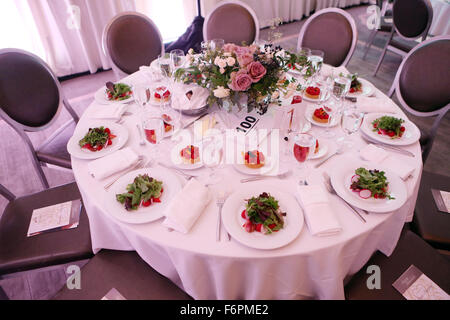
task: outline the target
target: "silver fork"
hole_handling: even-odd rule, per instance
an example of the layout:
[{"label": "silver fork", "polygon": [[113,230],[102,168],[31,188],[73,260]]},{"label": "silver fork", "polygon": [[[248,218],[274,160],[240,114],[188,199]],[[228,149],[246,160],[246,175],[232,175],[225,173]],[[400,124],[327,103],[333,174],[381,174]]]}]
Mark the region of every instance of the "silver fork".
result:
[{"label": "silver fork", "polygon": [[168,166],[168,165],[161,163],[163,162],[158,162],[159,165],[168,169],[176,171],[178,173],[183,176],[186,180],[191,180],[189,179],[194,178],[198,176],[192,175],[190,175],[184,172],[183,171],[172,166]]},{"label": "silver fork", "polygon": [[323,176],[325,179],[325,185],[329,193],[330,193],[339,197],[347,206],[349,208],[365,223],[366,223],[366,221],[357,210],[342,198],[337,194],[331,183],[331,180],[327,173],[326,174],[324,171]]},{"label": "silver fork", "polygon": [[240,182],[243,183],[260,180],[272,177],[273,178],[285,178],[288,174],[289,176],[290,170],[281,174],[273,175],[275,176],[268,175],[264,175],[247,178],[241,179]]},{"label": "silver fork", "polygon": [[[223,205],[225,201],[226,197],[225,193],[221,191],[218,196],[217,198],[217,202],[216,203],[219,209],[218,213],[216,231],[216,242],[218,242],[220,241],[220,237],[222,220],[222,211]],[[230,236],[228,232],[227,233],[227,241],[230,241]]]},{"label": "silver fork", "polygon": [[145,158],[144,156],[140,156],[139,155],[138,160],[135,165],[124,171],[115,179],[104,186],[104,189],[107,190],[116,182],[123,176],[133,170],[138,169],[144,167],[145,163]]}]

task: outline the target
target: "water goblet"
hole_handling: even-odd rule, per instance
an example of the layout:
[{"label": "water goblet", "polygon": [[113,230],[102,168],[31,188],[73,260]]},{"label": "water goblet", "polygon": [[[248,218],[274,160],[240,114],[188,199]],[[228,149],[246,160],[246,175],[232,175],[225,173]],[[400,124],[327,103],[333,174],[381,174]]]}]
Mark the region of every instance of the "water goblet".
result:
[{"label": "water goblet", "polygon": [[184,51],[180,49],[176,49],[171,51],[170,52],[170,59],[172,72],[173,72],[177,69],[183,65],[183,60],[185,56]]},{"label": "water goblet", "polygon": [[146,139],[153,146],[152,151],[150,158],[152,160],[157,160],[159,157],[159,144],[164,137],[164,124],[163,120],[159,117],[154,117],[150,116],[148,117],[144,117],[142,124],[142,128],[143,128]]},{"label": "water goblet", "polygon": [[320,50],[311,50],[309,55],[308,60],[311,64],[313,69],[313,78],[312,82],[315,83],[317,80],[318,75],[319,75],[323,64],[324,56],[324,52]]},{"label": "water goblet", "polygon": [[353,147],[354,143],[350,138],[350,136],[358,131],[362,124],[364,116],[364,113],[360,111],[355,107],[349,107],[342,111],[341,123],[341,127],[345,134],[345,136],[338,139],[338,143],[344,145],[349,148]]}]

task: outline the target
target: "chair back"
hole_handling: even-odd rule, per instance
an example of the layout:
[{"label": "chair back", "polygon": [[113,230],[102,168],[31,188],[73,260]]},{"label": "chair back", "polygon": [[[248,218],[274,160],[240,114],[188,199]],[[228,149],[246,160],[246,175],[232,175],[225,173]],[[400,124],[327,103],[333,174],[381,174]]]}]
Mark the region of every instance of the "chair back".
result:
[{"label": "chair back", "polygon": [[419,44],[406,56],[398,70],[394,83],[396,90],[397,97],[404,108],[411,113],[420,116],[430,116],[437,115],[445,106],[448,109],[450,102],[450,79],[449,75],[450,65],[450,36],[447,35],[443,36],[434,37]]},{"label": "chair back", "polygon": [[317,12],[307,19],[300,32],[298,40],[297,49],[304,47],[315,50],[320,50],[324,52],[324,62],[335,67],[347,65],[356,47],[357,39],[358,35],[355,21],[350,14],[341,9],[335,8],[327,8]]},{"label": "chair back", "polygon": [[114,67],[127,74],[131,74],[139,70],[140,66],[147,66],[160,55],[164,55],[164,47],[161,35],[157,27],[151,19],[142,14],[134,12],[123,12],[113,18],[105,28],[103,34],[103,50],[112,63]]},{"label": "chair back", "polygon": [[[11,201],[15,199],[15,195],[11,192],[4,186],[1,183],[0,185],[0,195],[4,197],[9,201]],[[0,215],[1,217],[1,213]]]},{"label": "chair back", "polygon": [[224,39],[226,43],[233,43],[237,45],[241,45],[243,41],[248,45],[259,39],[259,23],[256,15],[252,8],[240,1],[223,1],[218,4],[206,18],[203,27],[203,40]]},{"label": "chair back", "polygon": [[433,17],[433,9],[429,0],[396,0],[393,5],[393,23],[397,34],[406,39],[416,39],[420,37],[425,39],[428,33]]},{"label": "chair back", "polygon": [[59,82],[57,78],[49,67],[43,60],[36,56],[23,50],[15,49],[2,49],[0,52],[0,117],[17,129],[21,129],[27,131],[37,131],[42,130],[50,126],[56,119],[61,109],[63,99]]}]

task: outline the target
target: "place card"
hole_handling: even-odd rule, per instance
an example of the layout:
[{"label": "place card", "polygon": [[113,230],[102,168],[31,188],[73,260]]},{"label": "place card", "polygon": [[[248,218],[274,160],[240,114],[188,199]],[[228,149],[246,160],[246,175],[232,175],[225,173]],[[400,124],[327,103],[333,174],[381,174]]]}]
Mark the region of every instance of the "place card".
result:
[{"label": "place card", "polygon": [[418,268],[412,265],[393,283],[393,287],[399,291],[407,300],[450,300],[450,296],[444,291],[435,283],[429,278],[421,272]]},{"label": "place card", "polygon": [[33,210],[33,211],[27,235],[29,237],[48,232],[76,228],[79,223],[81,208],[81,201],[79,198],[78,200],[70,201]]},{"label": "place card", "polygon": [[126,298],[122,296],[118,290],[114,288],[110,290],[101,300],[126,300]]},{"label": "place card", "polygon": [[432,194],[434,198],[436,204],[439,211],[446,213],[450,213],[450,192],[434,189],[432,189]]}]

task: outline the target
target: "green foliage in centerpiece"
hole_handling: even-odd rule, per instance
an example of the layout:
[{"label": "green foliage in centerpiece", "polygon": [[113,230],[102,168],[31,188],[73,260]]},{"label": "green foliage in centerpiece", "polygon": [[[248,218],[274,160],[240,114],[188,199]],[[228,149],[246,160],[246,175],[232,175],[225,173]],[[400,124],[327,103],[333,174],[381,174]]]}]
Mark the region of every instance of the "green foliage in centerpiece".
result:
[{"label": "green foliage in centerpiece", "polygon": [[280,91],[285,91],[296,82],[295,78],[287,79],[285,75],[288,70],[288,64],[295,63],[303,69],[305,77],[309,77],[311,73],[311,66],[306,56],[297,55],[284,50],[280,47],[269,44],[262,46],[253,45],[247,46],[239,46],[229,43],[219,50],[207,50],[200,54],[194,54],[192,49],[188,52],[187,59],[189,63],[188,67],[178,69],[174,75],[175,79],[186,84],[194,83],[209,90],[210,94],[206,103],[211,106],[216,103],[223,107],[225,100],[230,105],[236,105],[241,108],[240,102],[243,95],[247,96],[248,113],[255,107],[261,114],[265,112],[270,102],[279,102]]}]

